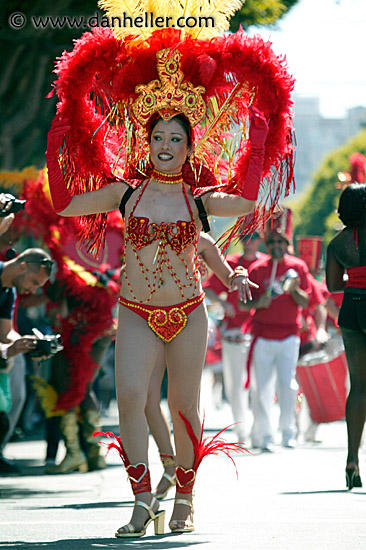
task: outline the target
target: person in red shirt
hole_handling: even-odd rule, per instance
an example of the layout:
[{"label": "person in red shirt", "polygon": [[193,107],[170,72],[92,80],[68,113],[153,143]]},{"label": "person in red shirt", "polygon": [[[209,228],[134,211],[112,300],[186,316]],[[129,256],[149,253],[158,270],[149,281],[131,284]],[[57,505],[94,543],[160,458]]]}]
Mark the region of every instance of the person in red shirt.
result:
[{"label": "person in red shirt", "polygon": [[[282,433],[282,446],[292,448],[296,446],[295,406],[298,388],[295,376],[300,343],[299,332],[301,325],[301,312],[309,303],[310,284],[308,268],[304,262],[286,252],[292,240],[292,217],[290,209],[285,208],[274,213],[272,219],[267,222],[265,229],[265,243],[270,256],[252,263],[249,269],[250,278],[258,284],[260,288],[252,290],[253,300],[249,306],[255,309],[251,324],[251,330],[254,337],[249,358],[253,363],[253,405],[254,425],[252,430],[263,451],[273,451],[274,435],[271,420],[272,408],[276,391],[280,409],[279,427]],[[244,303],[241,307],[249,309]]]},{"label": "person in red shirt", "polygon": [[[213,272],[204,284],[206,295],[211,301],[220,303],[224,310],[224,320],[221,326],[224,386],[226,395],[232,410],[233,419],[236,424],[234,428],[238,437],[238,442],[247,440],[247,434],[248,390],[244,388],[245,379],[245,364],[252,335],[248,331],[248,326],[251,316],[251,312],[238,309],[238,292],[227,292],[227,288]],[[240,266],[248,269],[251,264],[257,260],[266,258],[267,255],[257,251],[261,240],[259,233],[254,233],[250,236],[242,238],[243,251],[226,256],[226,260],[233,270]]]}]

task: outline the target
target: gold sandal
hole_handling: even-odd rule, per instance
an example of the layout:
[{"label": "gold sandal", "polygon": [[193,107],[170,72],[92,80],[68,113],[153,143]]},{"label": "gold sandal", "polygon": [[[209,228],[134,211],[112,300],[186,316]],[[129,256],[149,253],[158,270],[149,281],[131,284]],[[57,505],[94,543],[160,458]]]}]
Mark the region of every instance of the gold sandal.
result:
[{"label": "gold sandal", "polygon": [[153,494],[153,496],[158,500],[163,500],[171,489],[176,486],[176,481],[175,474],[171,475],[165,472],[162,477],[162,479],[164,478],[168,481],[170,485],[162,492],[158,493],[156,490]]},{"label": "gold sandal", "polygon": [[127,529],[127,531],[122,532],[119,530],[114,534],[118,538],[134,538],[145,536],[147,528],[152,521],[154,521],[154,529],[155,535],[160,535],[164,534],[164,527],[165,511],[158,511],[155,513],[152,508],[157,501],[153,496],[150,506],[142,501],[136,501],[134,506],[140,506],[144,508],[148,511],[150,517],[145,521],[141,530],[137,532],[131,522],[119,529]]},{"label": "gold sandal", "polygon": [[[170,520],[169,527],[172,533],[179,533],[192,532],[196,529],[194,527],[193,521],[187,519],[185,520]],[[192,512],[192,519],[193,517],[193,504],[191,501],[184,499],[176,499],[174,504],[180,504],[185,505],[190,507]]]}]

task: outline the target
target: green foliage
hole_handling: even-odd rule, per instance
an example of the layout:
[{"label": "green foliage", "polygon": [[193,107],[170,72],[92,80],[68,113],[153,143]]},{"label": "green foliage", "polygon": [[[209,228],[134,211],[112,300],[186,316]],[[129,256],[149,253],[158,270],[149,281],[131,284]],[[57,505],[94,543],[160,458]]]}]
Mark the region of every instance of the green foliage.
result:
[{"label": "green foliage", "polygon": [[[32,22],[31,16],[70,16],[93,15],[97,7],[96,0],[60,0],[55,4],[42,0],[6,0],[0,11],[0,49],[2,53],[0,61],[0,169],[20,169],[32,165],[39,167],[44,166],[47,133],[56,110],[56,97],[46,100],[46,96],[51,90],[51,84],[55,78],[53,72],[55,59],[65,50],[71,50],[73,46],[73,39],[79,37],[86,29],[69,28],[66,24],[63,28],[53,28],[49,25],[45,28],[35,28]],[[8,22],[13,13],[23,13],[27,20],[22,28],[17,29]]]},{"label": "green foliage", "polygon": [[230,25],[230,30],[236,32],[241,24],[245,31],[251,26],[265,26],[272,25],[289,11],[294,5],[298,3],[298,0],[247,0],[239,11],[231,18]]},{"label": "green foliage", "polygon": [[297,200],[288,205],[293,209],[294,217],[294,235],[318,235],[324,237],[324,243],[326,246],[340,226],[336,211],[341,190],[336,188],[335,184],[338,180],[337,173],[344,171],[349,171],[350,167],[348,159],[351,154],[357,152],[361,153],[366,156],[366,129],[362,129],[357,135],[344,145],[327,156],[314,175],[311,187]]}]

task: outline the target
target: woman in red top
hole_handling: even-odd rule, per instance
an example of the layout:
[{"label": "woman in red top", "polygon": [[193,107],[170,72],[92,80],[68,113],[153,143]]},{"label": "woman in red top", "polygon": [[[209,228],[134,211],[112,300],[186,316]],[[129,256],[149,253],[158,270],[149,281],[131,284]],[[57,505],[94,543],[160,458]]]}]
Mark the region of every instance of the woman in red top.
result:
[{"label": "woman in red top", "polygon": [[[362,486],[360,475],[358,454],[363,430],[366,418],[366,184],[354,183],[347,187],[341,195],[338,209],[339,217],[346,227],[332,239],[327,250],[326,277],[327,285],[330,292],[345,292],[338,321],[342,333],[350,376],[351,387],[346,406],[346,416],[348,435],[348,452],[346,468],[346,482],[349,489]],[[348,281],[344,281],[344,275],[347,271]]]}]

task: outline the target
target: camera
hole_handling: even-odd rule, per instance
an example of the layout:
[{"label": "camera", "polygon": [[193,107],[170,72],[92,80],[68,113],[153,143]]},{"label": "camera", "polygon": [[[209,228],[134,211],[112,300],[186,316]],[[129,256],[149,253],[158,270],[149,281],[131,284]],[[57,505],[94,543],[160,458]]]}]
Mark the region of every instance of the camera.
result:
[{"label": "camera", "polygon": [[28,352],[28,356],[35,357],[50,356],[54,355],[63,349],[62,341],[62,337],[58,334],[54,335],[45,335],[36,329],[33,329],[32,332],[37,337],[36,344],[36,348]]},{"label": "camera", "polygon": [[[26,200],[24,200],[16,199],[13,195],[9,194],[3,194],[2,198],[5,203],[1,210],[0,211],[0,217],[4,217],[7,216],[12,213],[17,213],[21,210],[24,210],[25,206]],[[7,206],[10,204],[10,207]]]}]

